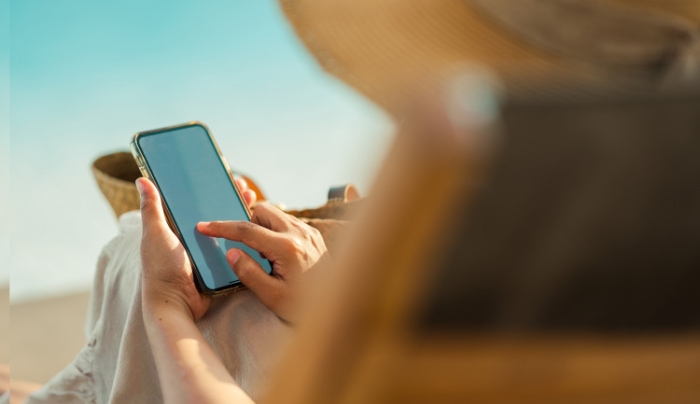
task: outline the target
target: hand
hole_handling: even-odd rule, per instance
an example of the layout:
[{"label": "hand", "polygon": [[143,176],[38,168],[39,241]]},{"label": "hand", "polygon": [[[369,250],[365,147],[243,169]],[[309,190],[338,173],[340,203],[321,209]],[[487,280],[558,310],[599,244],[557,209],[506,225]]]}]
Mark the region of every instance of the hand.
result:
[{"label": "hand", "polygon": [[323,238],[318,231],[297,219],[266,203],[258,203],[255,208],[251,221],[202,222],[197,225],[197,229],[204,235],[223,238],[243,243],[264,255],[272,264],[273,270],[272,275],[267,274],[256,261],[240,249],[230,249],[226,256],[229,264],[240,280],[273,312],[279,317],[289,322],[293,320],[296,304],[301,290],[304,273],[320,265],[329,258]]},{"label": "hand", "polygon": [[144,308],[163,307],[171,307],[187,312],[196,321],[206,312],[210,301],[208,297],[200,295],[194,284],[191,264],[184,248],[177,236],[173,233],[166,221],[159,193],[153,183],[144,178],[140,178],[136,181],[141,197],[141,210],[143,231],[141,244],[142,276],[142,295]]}]

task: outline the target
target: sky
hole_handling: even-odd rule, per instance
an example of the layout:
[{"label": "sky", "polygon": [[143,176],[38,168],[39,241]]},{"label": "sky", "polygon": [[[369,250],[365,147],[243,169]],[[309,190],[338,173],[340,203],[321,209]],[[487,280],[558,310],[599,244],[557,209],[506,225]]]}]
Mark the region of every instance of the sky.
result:
[{"label": "sky", "polygon": [[[2,230],[11,248],[0,252],[9,272],[11,302],[41,298],[89,288],[100,248],[117,233],[116,219],[98,189],[90,171],[91,162],[100,155],[126,149],[133,133],[198,119],[208,125],[233,169],[252,175],[271,200],[295,208],[321,206],[331,185],[353,182],[366,193],[394,132],[392,122],[377,108],[341,82],[323,72],[296,37],[274,0],[172,0],[168,1],[0,0],[9,13],[3,12],[3,87],[10,87],[1,100],[2,121],[2,162],[10,162],[2,171]],[[0,272],[0,283],[7,282],[8,274]]]}]

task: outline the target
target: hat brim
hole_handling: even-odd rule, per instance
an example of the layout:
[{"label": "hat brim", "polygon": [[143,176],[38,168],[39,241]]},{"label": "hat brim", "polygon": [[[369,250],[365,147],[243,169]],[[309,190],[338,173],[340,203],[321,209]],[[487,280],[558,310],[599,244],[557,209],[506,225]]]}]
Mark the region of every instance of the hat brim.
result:
[{"label": "hat brim", "polygon": [[[509,92],[531,96],[542,91],[538,87],[544,84],[552,88],[558,83],[577,82],[576,90],[603,92],[612,84],[626,80],[625,73],[611,79],[609,72],[592,65],[582,64],[565,57],[536,47],[501,26],[482,10],[465,0],[440,1],[432,0],[360,0],[342,2],[309,0],[286,0],[281,2],[283,10],[299,37],[325,70],[336,76],[395,116],[401,113],[406,100],[430,89],[440,88],[441,82],[471,63],[486,66],[507,83]],[[661,2],[632,0],[607,0],[622,5],[689,17],[691,21],[699,21],[700,8],[688,1]]]},{"label": "hat brim", "polygon": [[324,69],[344,81],[394,115],[402,105],[402,100],[421,92],[420,88],[435,87],[446,76],[468,64],[486,65],[500,76],[543,74],[548,71],[554,74],[562,69],[552,56],[531,47],[504,32],[482,15],[466,1],[407,0],[334,2],[306,0],[293,0],[281,2],[284,12],[300,38]]}]

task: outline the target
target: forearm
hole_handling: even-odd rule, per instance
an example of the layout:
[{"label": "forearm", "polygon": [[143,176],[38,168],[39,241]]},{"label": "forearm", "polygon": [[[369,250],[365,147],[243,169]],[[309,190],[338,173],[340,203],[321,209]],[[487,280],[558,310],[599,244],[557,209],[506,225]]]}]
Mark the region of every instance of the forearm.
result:
[{"label": "forearm", "polygon": [[152,302],[144,300],[143,312],[146,330],[157,368],[165,403],[252,403],[251,399],[237,385],[197,328],[189,312],[170,301],[164,300]]}]

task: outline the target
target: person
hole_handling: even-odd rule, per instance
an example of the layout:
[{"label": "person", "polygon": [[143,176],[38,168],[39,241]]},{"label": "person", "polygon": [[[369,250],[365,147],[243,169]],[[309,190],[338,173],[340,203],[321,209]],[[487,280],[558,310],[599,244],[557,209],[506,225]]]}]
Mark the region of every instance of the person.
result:
[{"label": "person", "polygon": [[[509,96],[548,97],[547,88],[533,88],[534,76],[560,83],[574,77],[580,85],[566,94],[618,92],[641,87],[653,91],[688,86],[698,74],[700,55],[700,9],[695,2],[639,0],[533,0],[514,2],[506,0],[445,1],[419,0],[408,2],[374,1],[337,3],[308,0],[282,1],[282,7],[299,35],[325,68],[383,107],[400,122],[402,101],[423,93],[425,88],[433,88],[445,73],[462,67],[466,61],[484,63],[508,84]],[[205,234],[226,236],[268,249],[273,244],[285,277],[264,278],[238,250],[226,257],[251,290],[213,301],[200,297],[192,287],[177,241],[167,232],[157,205],[157,194],[150,183],[139,180],[143,197],[142,214],[126,214],[120,219],[121,234],[102,252],[88,322],[88,344],[70,367],[27,401],[31,402],[148,402],[189,400],[197,402],[244,402],[262,396],[272,368],[293,333],[296,301],[304,275],[327,258],[319,241],[297,224],[277,215],[273,208],[263,207],[258,214],[256,230],[233,223],[200,224],[198,229]],[[181,273],[180,282],[169,282],[161,276],[168,261]]]}]

